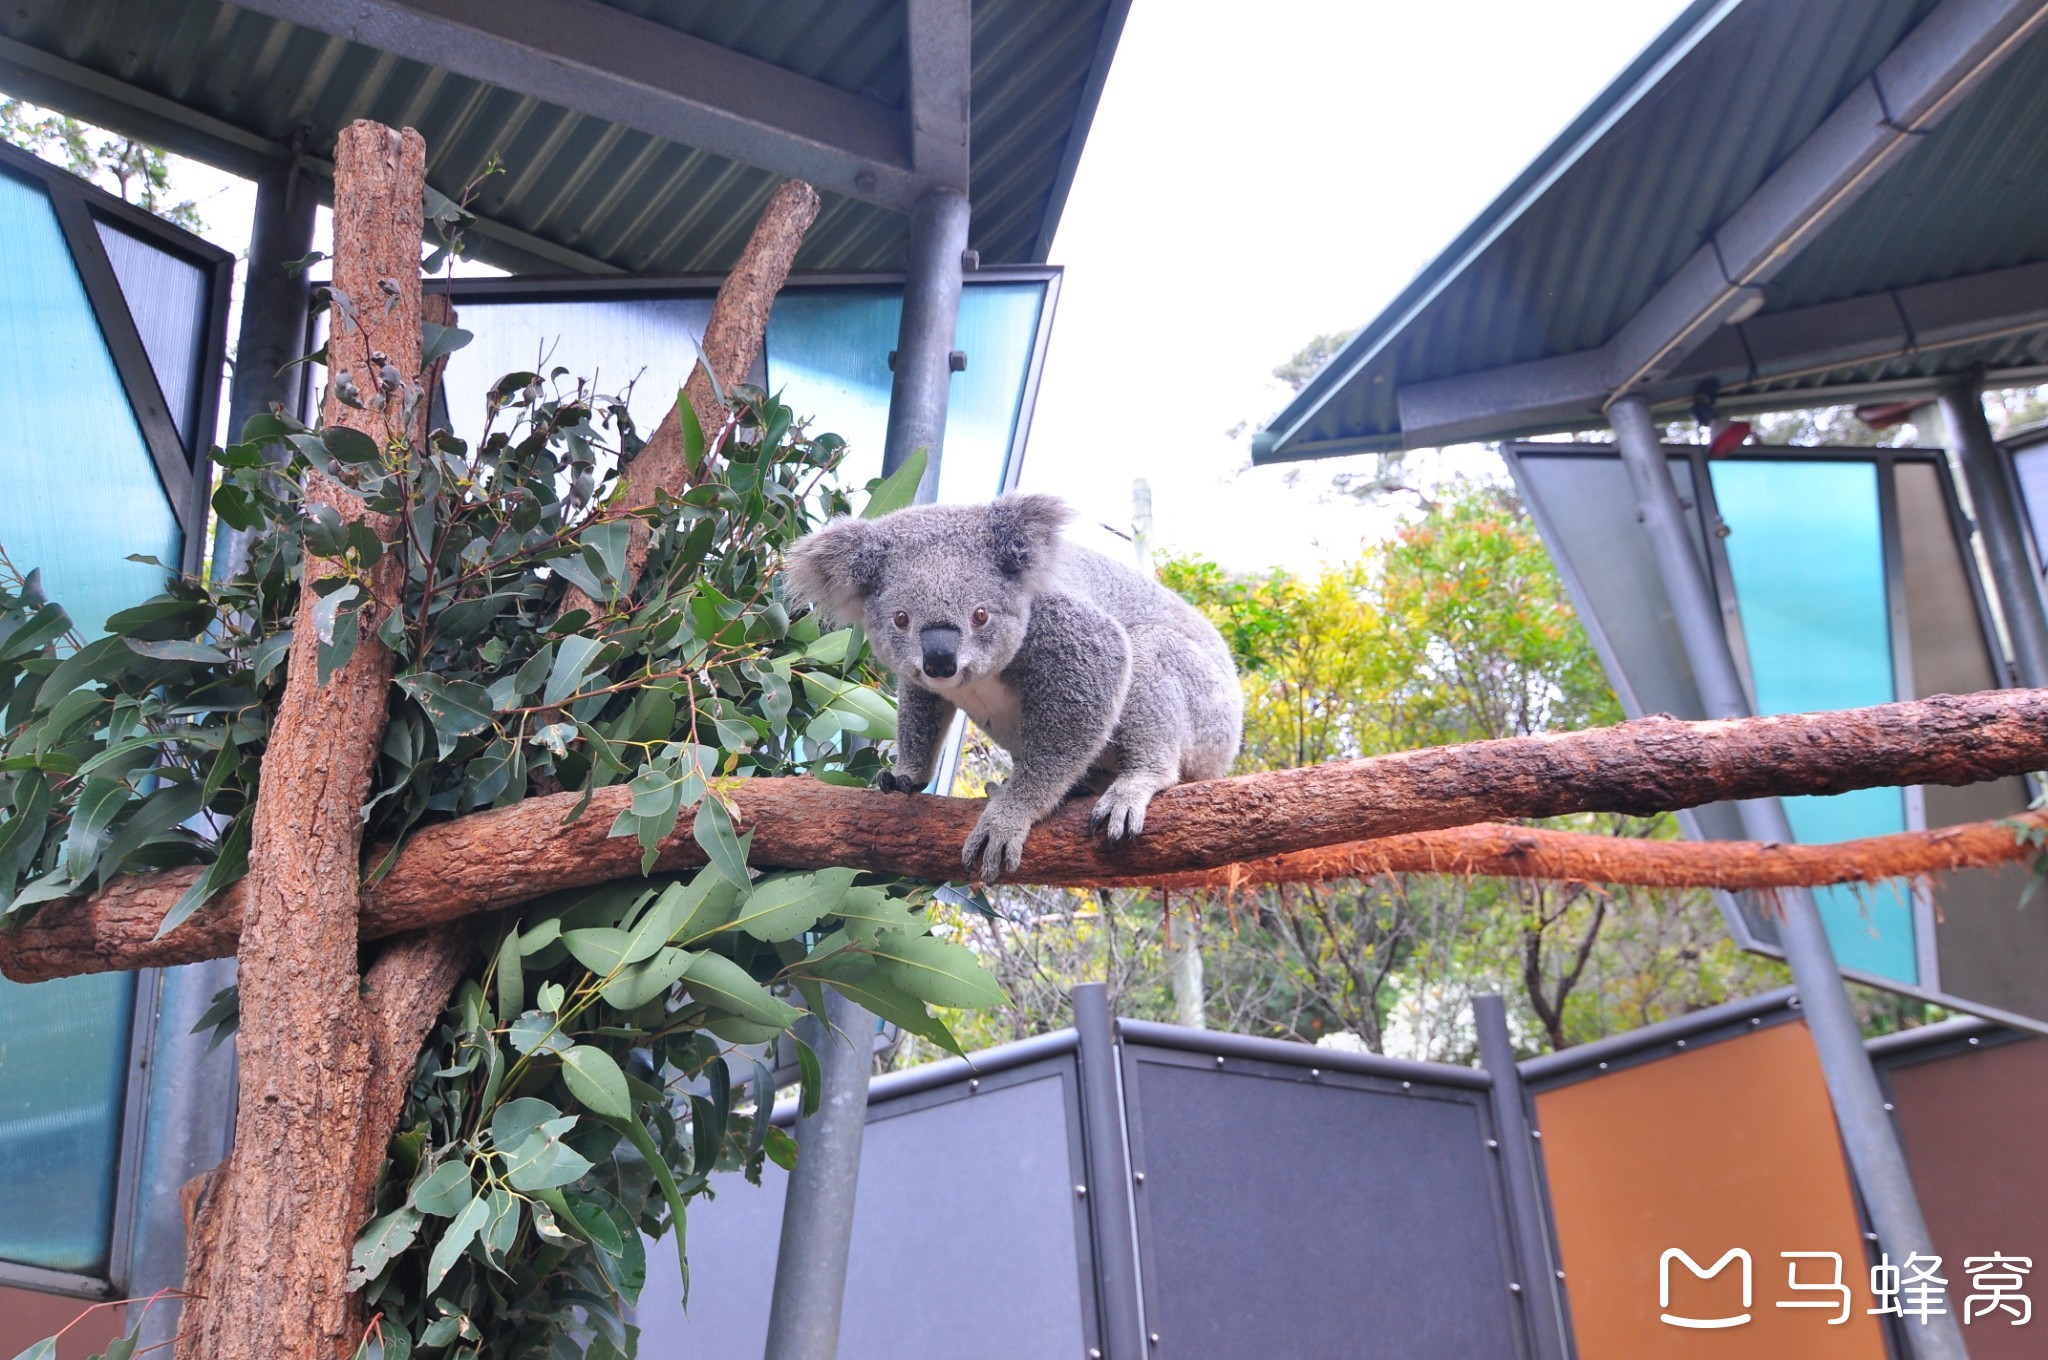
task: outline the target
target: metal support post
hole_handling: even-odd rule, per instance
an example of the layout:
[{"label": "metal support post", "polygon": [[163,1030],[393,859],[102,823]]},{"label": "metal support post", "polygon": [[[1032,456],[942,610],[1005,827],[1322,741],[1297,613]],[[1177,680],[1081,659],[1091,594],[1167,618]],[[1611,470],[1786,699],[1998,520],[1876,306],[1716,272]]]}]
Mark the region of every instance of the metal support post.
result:
[{"label": "metal support post", "polygon": [[1142,1318],[1142,1296],[1135,1246],[1131,1179],[1121,1108],[1121,1085],[1114,1025],[1106,985],[1091,983],[1077,986],[1072,994],[1079,1059],[1081,1114],[1087,1183],[1079,1189],[1087,1201],[1101,1309],[1102,1345],[1099,1354],[1110,1360],[1141,1360],[1149,1354]]},{"label": "metal support post", "polygon": [[[1811,893],[1804,889],[1780,890],[1780,942],[1793,975],[1848,1158],[1882,1249],[1896,1266],[1913,1254],[1934,1255],[1900,1143],[1891,1123],[1842,978]],[[1615,399],[1607,409],[1708,719],[1749,717],[1748,705],[1706,573],[1698,555],[1646,401],[1629,394]],[[1965,1360],[1968,1353],[1952,1313],[1910,1330],[1910,1343],[1918,1360]],[[1791,842],[1794,838],[1782,805],[1776,798],[1737,802],[1745,834],[1756,841]]]},{"label": "metal support post", "polygon": [[908,269],[896,352],[883,464],[884,475],[897,470],[917,448],[926,448],[929,456],[917,499],[929,504],[936,496],[953,364],[953,347],[962,288],[970,211],[967,197],[951,189],[934,187],[919,197],[912,216]]},{"label": "metal support post", "polygon": [[2020,684],[2032,688],[2048,686],[2048,620],[2044,620],[2039,583],[2027,541],[2027,532],[2003,455],[1992,437],[1975,381],[1944,391],[1937,400],[1947,434],[1966,481],[1975,520],[2006,627]]},{"label": "metal support post", "polygon": [[[765,1360],[832,1360],[836,1356],[866,1114],[874,1016],[826,986],[828,1024],[855,1040],[856,1053],[846,1054],[844,1040],[827,1034],[822,1048],[824,1097],[818,1114],[797,1124],[798,1163],[787,1186]],[[912,216],[909,263],[884,452],[883,474],[894,472],[917,448],[927,449],[927,465],[915,500],[924,505],[935,498],[941,461],[968,221],[967,198],[949,189],[932,189],[919,198]]]},{"label": "metal support post", "polygon": [[809,1020],[807,1039],[819,1053],[823,1088],[817,1112],[797,1123],[798,1158],[787,1189],[765,1354],[767,1360],[833,1360],[837,1352],[873,1054],[873,1016],[853,1002],[827,987],[825,1021]]},{"label": "metal support post", "polygon": [[1520,1271],[1519,1291],[1535,1360],[1566,1360],[1569,1355],[1558,1288],[1559,1272],[1552,1266],[1544,1203],[1519,1072],[1514,1059],[1503,999],[1495,994],[1474,997],[1474,1018],[1481,1062],[1492,1082],[1491,1103],[1512,1222],[1516,1260]]},{"label": "metal support post", "polygon": [[[301,370],[285,368],[303,354],[311,299],[310,283],[304,270],[293,273],[286,266],[305,257],[312,250],[317,196],[301,170],[298,145],[286,163],[258,178],[249,254],[244,275],[242,309],[229,402],[229,441],[238,440],[246,420],[280,402],[291,408]],[[250,535],[219,524],[213,550],[215,576],[229,575],[246,560]]]}]

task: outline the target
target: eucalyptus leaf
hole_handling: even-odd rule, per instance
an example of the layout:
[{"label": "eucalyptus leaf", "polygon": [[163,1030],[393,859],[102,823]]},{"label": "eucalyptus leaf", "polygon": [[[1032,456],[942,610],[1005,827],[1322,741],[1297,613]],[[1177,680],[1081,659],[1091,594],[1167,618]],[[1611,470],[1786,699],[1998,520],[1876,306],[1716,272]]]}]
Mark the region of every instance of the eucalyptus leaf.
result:
[{"label": "eucalyptus leaf", "polygon": [[840,905],[857,871],[843,868],[796,874],[773,875],[757,882],[747,897],[734,923],[753,937],[769,942],[791,940],[815,926],[820,919]]}]

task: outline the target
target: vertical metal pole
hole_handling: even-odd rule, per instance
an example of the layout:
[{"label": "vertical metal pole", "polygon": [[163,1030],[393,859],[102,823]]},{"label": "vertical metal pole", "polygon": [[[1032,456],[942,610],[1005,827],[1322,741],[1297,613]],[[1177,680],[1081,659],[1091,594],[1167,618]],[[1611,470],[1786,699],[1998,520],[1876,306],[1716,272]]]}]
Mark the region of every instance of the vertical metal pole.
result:
[{"label": "vertical metal pole", "polygon": [[1519,1289],[1535,1360],[1566,1360],[1569,1355],[1557,1287],[1559,1276],[1551,1264],[1544,1203],[1524,1101],[1523,1091],[1506,1021],[1505,1003],[1499,995],[1484,995],[1473,998],[1474,1015],[1480,1058],[1492,1082],[1491,1101],[1512,1222],[1515,1253],[1520,1272]]},{"label": "vertical metal pole", "polygon": [[[787,1186],[765,1360],[834,1360],[837,1352],[867,1106],[874,1017],[826,985],[827,1021],[855,1041],[857,1052],[847,1053],[845,1040],[828,1034],[820,1051],[824,1092],[818,1114],[797,1124],[798,1161]],[[912,217],[909,259],[884,452],[884,475],[894,471],[918,448],[927,449],[927,463],[916,500],[931,503],[938,484],[967,236],[968,203],[963,194],[934,188],[917,201]]]},{"label": "vertical metal pole", "polygon": [[788,1184],[765,1353],[767,1360],[832,1360],[837,1351],[873,1054],[873,1017],[861,1007],[827,987],[825,1024],[808,1021],[808,1039],[820,1054],[822,1089],[818,1110],[797,1123],[798,1159]]},{"label": "vertical metal pole", "polygon": [[[299,370],[279,371],[302,355],[310,307],[310,284],[305,271],[290,273],[286,267],[312,250],[317,196],[301,170],[297,147],[285,164],[259,177],[248,260],[244,272],[242,309],[229,402],[229,440],[239,439],[245,421],[279,401],[289,408],[299,380]],[[213,549],[214,573],[225,576],[237,570],[247,558],[249,534],[218,525]]]},{"label": "vertical metal pole", "polygon": [[1131,1179],[1121,1107],[1121,1082],[1113,1020],[1106,985],[1090,982],[1074,988],[1072,999],[1078,1042],[1082,1123],[1087,1181],[1082,1190],[1088,1203],[1103,1328],[1101,1354],[1109,1360],[1143,1360],[1148,1351],[1142,1316],[1142,1297],[1135,1246]]},{"label": "vertical metal pole", "polygon": [[[1846,1151],[1883,1251],[1898,1265],[1912,1254],[1935,1255],[1900,1144],[1892,1126],[1847,993],[1812,895],[1805,889],[1780,890],[1780,940],[1798,991]],[[1631,394],[1615,399],[1608,411],[1696,681],[1710,719],[1750,716],[1739,675],[1646,402]],[[1914,1354],[1924,1360],[1964,1360],[1968,1353],[1952,1313],[1908,1330]],[[1759,841],[1790,842],[1794,837],[1780,801],[1759,798],[1736,804],[1747,836]]]},{"label": "vertical metal pole", "polygon": [[953,347],[964,273],[970,211],[965,195],[942,186],[928,190],[917,201],[912,212],[909,260],[894,368],[883,463],[884,475],[896,471],[918,447],[928,450],[928,459],[918,496],[919,503],[930,503],[936,496],[952,374],[955,370]]},{"label": "vertical metal pole", "polygon": [[1976,383],[1970,382],[1941,393],[1937,403],[1968,488],[1978,534],[1983,545],[2006,626],[2020,683],[2029,688],[2048,686],[2048,620],[2044,620],[2040,591],[2027,541],[2027,533],[2002,454],[1993,440]]}]

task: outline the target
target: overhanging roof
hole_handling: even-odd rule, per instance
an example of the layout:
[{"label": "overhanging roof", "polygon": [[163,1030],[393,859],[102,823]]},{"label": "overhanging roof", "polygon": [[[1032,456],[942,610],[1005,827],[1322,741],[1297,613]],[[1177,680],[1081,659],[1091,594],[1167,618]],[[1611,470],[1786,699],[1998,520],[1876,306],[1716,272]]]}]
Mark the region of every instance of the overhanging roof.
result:
[{"label": "overhanging roof", "polygon": [[344,123],[360,117],[419,128],[429,145],[429,183],[453,196],[495,160],[505,168],[478,186],[478,254],[519,271],[723,272],[781,176],[802,175],[820,188],[825,204],[796,262],[802,270],[900,268],[911,200],[931,183],[967,189],[973,204],[970,244],[991,264],[1044,261],[1130,0],[690,0],[250,0],[239,7],[214,0],[17,0],[0,10],[0,89],[248,175],[277,166],[302,125],[316,173]]},{"label": "overhanging roof", "polygon": [[2038,382],[2048,367],[2048,182],[2039,154],[2048,137],[2048,4],[2041,0],[1697,0],[1473,223],[1317,375],[1253,443],[1259,462],[1545,433],[1597,424],[1605,400],[1622,391],[1682,405],[1707,381],[1719,384],[1724,411],[1922,394],[1975,369]]}]

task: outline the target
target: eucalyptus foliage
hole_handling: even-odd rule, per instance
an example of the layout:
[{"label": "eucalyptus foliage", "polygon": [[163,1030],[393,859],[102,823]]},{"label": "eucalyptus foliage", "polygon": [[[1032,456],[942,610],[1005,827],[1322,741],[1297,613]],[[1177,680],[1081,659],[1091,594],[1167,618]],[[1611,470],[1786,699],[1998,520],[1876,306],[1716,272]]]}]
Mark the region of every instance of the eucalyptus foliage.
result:
[{"label": "eucalyptus foliage", "polygon": [[[632,799],[609,830],[643,846],[643,873],[684,815],[711,862],[693,875],[647,877],[557,895],[510,911],[489,926],[483,964],[462,986],[415,1074],[371,1222],[356,1243],[353,1279],[375,1314],[367,1355],[630,1356],[636,1339],[623,1320],[645,1277],[642,1235],[672,1234],[680,1254],[687,1206],[722,1168],[758,1179],[764,1158],[788,1165],[795,1148],[767,1118],[775,1078],[761,1058],[830,984],[906,1030],[958,1051],[935,1007],[989,1006],[1001,997],[970,951],[927,930],[928,886],[845,869],[756,875],[726,803],[740,779],[795,774],[865,785],[880,768],[867,740],[892,736],[895,716],[857,629],[823,633],[772,589],[779,550],[825,516],[852,508],[830,478],[843,450],[836,436],[810,433],[779,400],[747,387],[729,393],[735,416],[709,439],[678,400],[694,485],[632,509],[616,469],[641,446],[622,399],[592,393],[560,371],[510,374],[489,391],[486,431],[473,447],[440,430],[420,449],[403,437],[419,395],[340,393],[351,404],[391,407],[386,439],[264,415],[219,455],[218,515],[257,536],[247,567],[225,581],[179,579],[84,640],[30,572],[0,587],[0,807],[0,924],[124,874],[190,864],[206,868],[163,926],[169,930],[247,872],[251,815],[295,625],[306,550],[343,562],[312,612],[323,681],[364,642],[372,570],[394,556],[403,575],[402,606],[373,626],[397,657],[392,708],[364,818],[373,881],[416,826],[558,790],[583,793],[624,783]],[[391,542],[304,496],[316,469],[398,526]],[[867,514],[908,502],[922,468],[868,486]],[[646,566],[630,587],[623,580],[632,521],[652,530]],[[804,1101],[816,1100],[816,1055],[797,1043]],[[429,357],[468,337],[430,326]],[[598,604],[562,613],[571,585]],[[233,1026],[231,992],[211,1018]]]}]

